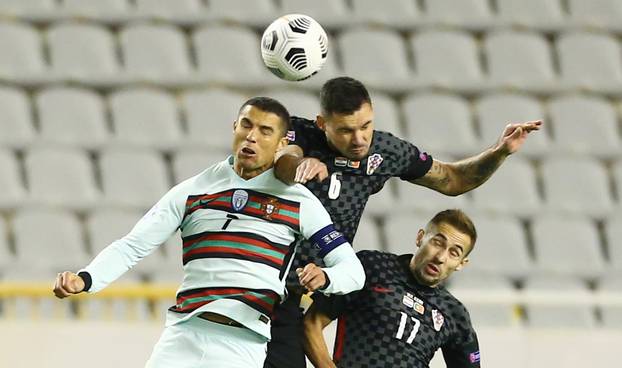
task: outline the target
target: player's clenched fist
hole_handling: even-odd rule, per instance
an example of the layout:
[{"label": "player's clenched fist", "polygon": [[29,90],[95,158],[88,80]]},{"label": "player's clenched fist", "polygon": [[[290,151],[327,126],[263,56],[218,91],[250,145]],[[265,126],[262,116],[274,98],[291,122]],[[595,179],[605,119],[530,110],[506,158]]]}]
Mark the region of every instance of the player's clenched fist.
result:
[{"label": "player's clenched fist", "polygon": [[58,274],[54,286],[54,292],[55,296],[62,299],[69,296],[73,294],[77,294],[83,291],[85,287],[84,281],[81,277],[74,273],[66,271]]},{"label": "player's clenched fist", "polygon": [[326,275],[324,271],[318,266],[312,263],[311,263],[302,268],[297,268],[296,270],[297,276],[298,274],[300,284],[308,290],[310,291],[314,291],[325,288],[327,284],[328,280]]}]

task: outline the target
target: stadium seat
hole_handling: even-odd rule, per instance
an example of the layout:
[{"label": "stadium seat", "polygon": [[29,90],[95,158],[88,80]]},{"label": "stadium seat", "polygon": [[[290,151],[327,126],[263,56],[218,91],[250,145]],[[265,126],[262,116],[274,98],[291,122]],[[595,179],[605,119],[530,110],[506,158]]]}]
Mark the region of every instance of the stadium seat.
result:
[{"label": "stadium seat", "polygon": [[274,2],[269,0],[257,0],[249,2],[245,0],[210,0],[208,3],[208,14],[213,18],[247,24],[254,26],[264,27],[280,15],[277,11]]},{"label": "stadium seat", "polygon": [[182,143],[182,134],[177,104],[171,95],[159,89],[147,88],[131,88],[117,91],[110,96],[110,105],[114,129],[114,143],[136,147],[150,147],[165,150],[173,149]]},{"label": "stadium seat", "polygon": [[416,33],[409,39],[414,55],[418,85],[448,88],[464,91],[477,91],[485,87],[482,70],[480,64],[480,53],[475,40],[469,33],[458,31],[440,31],[435,30]]},{"label": "stadium seat", "polygon": [[29,187],[29,201],[31,205],[60,207],[70,209],[83,210],[91,208],[100,198],[100,193],[96,186],[92,162],[88,156],[81,151],[67,148],[33,148],[26,153],[25,160],[25,166]]},{"label": "stadium seat", "polygon": [[[476,329],[482,327],[509,327],[518,324],[518,319],[515,314],[511,301],[515,296],[516,292],[511,284],[505,278],[497,276],[493,277],[469,273],[475,264],[486,262],[477,254],[472,257],[472,261],[461,271],[457,272],[450,276],[448,289],[453,295],[464,303],[468,310],[472,323]],[[509,300],[505,302],[501,301],[494,303],[479,302],[475,300],[473,296],[469,297],[471,295],[489,294],[490,293],[499,297],[504,296]]]},{"label": "stadium seat", "polygon": [[[615,305],[603,304],[600,308],[602,322],[603,326],[607,328],[622,329],[622,305]],[[609,296],[619,296],[622,292],[622,276],[617,275],[604,278],[598,285],[597,295],[602,297]]]},{"label": "stadium seat", "polygon": [[618,41],[613,37],[607,34],[581,32],[561,34],[556,43],[562,81],[570,88],[580,88],[596,91],[617,93],[622,91],[622,67],[620,57],[622,52]]},{"label": "stadium seat", "polygon": [[536,30],[553,31],[560,29],[565,23],[565,14],[563,13],[560,0],[524,0],[520,2],[513,0],[496,0],[497,12],[497,20],[510,26],[525,27]]},{"label": "stadium seat", "polygon": [[608,246],[609,264],[612,271],[607,274],[617,274],[618,276],[622,276],[622,216],[619,214],[611,217],[605,221],[604,233],[605,241]]},{"label": "stadium seat", "polygon": [[233,123],[237,120],[239,107],[246,101],[248,97],[240,93],[222,89],[210,89],[206,90],[189,91],[182,95],[181,101],[181,105],[185,114],[188,135],[184,142],[187,146],[231,152],[232,146]]},{"label": "stadium seat", "polygon": [[81,23],[59,23],[49,28],[45,34],[50,52],[51,68],[60,78],[96,83],[114,82],[119,72],[119,66],[116,55],[115,42],[111,33],[104,27],[97,25]]},{"label": "stadium seat", "polygon": [[46,72],[47,67],[44,60],[42,44],[39,32],[33,27],[25,23],[7,22],[0,22],[0,46],[3,51],[0,54],[0,77],[4,80],[11,80],[21,83],[25,83],[33,81],[37,81],[44,78],[43,74]]},{"label": "stadium seat", "polygon": [[130,3],[126,0],[109,0],[105,1],[97,0],[62,0],[60,8],[64,14],[71,17],[86,18],[94,19],[106,22],[113,22],[126,21],[130,16]]},{"label": "stadium seat", "polygon": [[6,86],[0,86],[0,131],[5,132],[10,132],[10,134],[0,134],[0,147],[19,148],[24,148],[31,144],[35,136],[35,130],[33,125],[29,98],[23,90]]},{"label": "stadium seat", "polygon": [[[93,256],[95,256],[111,243],[121,238],[130,232],[134,226],[145,214],[140,211],[132,211],[104,208],[96,211],[89,216],[86,223],[88,237]],[[146,275],[158,269],[164,261],[164,254],[158,247],[154,252],[148,255],[128,272],[134,274],[135,279],[140,279],[140,275]]]},{"label": "stadium seat", "polygon": [[382,217],[395,211],[398,206],[397,196],[395,190],[395,182],[400,179],[389,179],[385,184],[384,188],[370,197],[369,198],[364,211],[364,216],[370,217],[374,216],[378,217]]},{"label": "stadium seat", "polygon": [[259,35],[249,29],[241,27],[213,25],[201,28],[195,31],[192,36],[192,41],[201,77],[216,83],[224,83],[229,86],[252,87],[264,87],[270,80],[276,80],[263,64],[259,50],[260,41]]},{"label": "stadium seat", "polygon": [[20,273],[19,279],[26,279],[29,273],[39,278],[44,277],[48,281],[54,278],[57,273],[66,270],[75,270],[87,265],[90,258],[87,254],[81,225],[77,217],[72,213],[62,210],[43,209],[45,208],[36,208],[24,209],[17,212],[12,222],[15,239],[17,261],[8,268]]},{"label": "stadium seat", "polygon": [[378,226],[375,221],[371,218],[363,216],[360,222],[354,239],[353,246],[356,251],[365,250],[377,250],[382,251],[384,248],[381,240]]},{"label": "stadium seat", "polygon": [[415,24],[421,15],[416,3],[409,0],[388,0],[382,1],[356,0],[352,0],[352,15],[357,22],[372,24],[378,24],[394,28],[402,28],[409,29]]},{"label": "stadium seat", "polygon": [[412,254],[416,252],[416,237],[418,230],[424,228],[428,222],[432,217],[421,213],[417,214],[409,213],[394,213],[386,216],[384,223],[384,232],[386,236],[386,251],[396,254]]},{"label": "stadium seat", "polygon": [[408,140],[416,145],[421,149],[433,155],[443,153],[458,155],[472,154],[481,149],[475,133],[470,109],[466,100],[456,95],[430,93],[409,95],[403,102],[402,106],[408,134]]},{"label": "stadium seat", "polygon": [[[584,283],[572,277],[561,277],[534,277],[529,279],[525,284],[524,297],[527,321],[528,327],[541,329],[552,328],[577,328],[586,329],[596,327],[596,317],[593,309],[589,306],[567,302],[550,302],[556,295],[565,296],[573,296],[578,299],[588,299],[592,297]],[[549,303],[542,302],[538,302],[538,298],[543,295],[549,299]]]},{"label": "stadium seat", "polygon": [[503,31],[490,32],[485,38],[483,45],[488,67],[488,73],[492,86],[517,88],[532,92],[549,92],[556,89],[556,77],[554,73],[550,46],[542,35],[530,32]]},{"label": "stadium seat", "polygon": [[14,257],[11,253],[9,247],[8,232],[7,225],[5,219],[0,217],[0,281],[3,277],[2,273],[8,265],[14,262]]},{"label": "stadium seat", "polygon": [[550,215],[540,215],[531,221],[532,231],[535,251],[536,269],[540,274],[547,275],[574,276],[588,278],[596,278],[603,274],[605,265],[602,254],[598,232],[595,225],[587,218]]},{"label": "stadium seat", "polygon": [[460,196],[447,196],[430,189],[404,181],[398,181],[397,186],[399,199],[394,210],[401,211],[413,210],[420,211],[436,212],[450,208],[466,208],[471,205],[468,194],[464,194]]},{"label": "stadium seat", "polygon": [[527,276],[533,268],[528,249],[528,242],[526,234],[520,221],[514,217],[508,216],[474,214],[470,216],[477,230],[478,235],[475,247],[470,257],[472,261],[467,268],[467,272],[484,276],[502,276],[517,279]]},{"label": "stadium seat", "polygon": [[49,15],[55,11],[57,1],[53,0],[0,0],[0,12],[3,16],[16,17],[34,19],[44,15]]},{"label": "stadium seat", "polygon": [[609,181],[605,168],[596,160],[588,157],[581,156],[565,158],[557,157],[548,158],[543,162],[540,170],[542,174],[546,209],[564,213],[579,214],[602,218],[607,216],[613,210],[613,202],[610,194]]},{"label": "stadium seat", "polygon": [[231,153],[226,151],[190,149],[179,150],[173,155],[172,164],[173,175],[176,183],[181,182],[202,172],[202,171],[215,164],[226,159]]},{"label": "stadium seat", "polygon": [[275,99],[282,103],[288,110],[291,116],[296,116],[314,120],[320,112],[320,106],[319,99],[315,94],[295,89],[272,89],[263,92],[261,94]]},{"label": "stadium seat", "polygon": [[174,1],[166,0],[136,0],[136,13],[151,18],[161,19],[177,23],[184,23],[182,24],[192,23],[199,20],[206,15],[206,9],[203,5],[203,1],[199,0],[178,0]]},{"label": "stadium seat", "polygon": [[374,114],[374,129],[386,131],[398,137],[403,138],[406,136],[400,122],[400,115],[399,108],[395,100],[388,95],[378,92],[372,91],[370,93]]},{"label": "stadium seat", "polygon": [[593,96],[571,95],[566,95],[550,100],[548,107],[551,127],[555,133],[553,145],[555,151],[564,154],[574,154],[596,156],[606,158],[620,157],[622,153],[622,145],[618,131],[618,118],[614,107],[605,99]]},{"label": "stadium seat", "polygon": [[283,0],[281,3],[281,14],[289,14],[293,13],[304,14],[312,17],[324,27],[329,28],[339,27],[337,28],[347,27],[352,22],[351,14],[344,0],[317,0],[313,1],[301,0]]},{"label": "stadium seat", "polygon": [[424,0],[424,5],[426,20],[431,23],[446,26],[455,26],[461,28],[477,30],[487,28],[494,24],[494,20],[488,1],[484,0],[464,0],[460,1],[450,0]]},{"label": "stadium seat", "polygon": [[17,158],[12,151],[0,149],[0,171],[3,175],[0,175],[0,188],[3,188],[0,192],[0,209],[10,209],[20,206],[26,198],[26,191],[21,176],[21,170]]},{"label": "stadium seat", "polygon": [[144,209],[152,207],[169,189],[168,176],[164,163],[158,154],[148,151],[139,151],[119,149],[111,149],[102,153],[99,160],[104,194],[104,199],[101,204],[114,207]]},{"label": "stadium seat", "polygon": [[124,58],[124,67],[129,76],[141,80],[158,81],[172,83],[183,83],[184,79],[190,76],[191,71],[189,55],[184,34],[172,25],[137,24],[128,26],[121,31],[119,36],[121,48]]},{"label": "stadium seat", "polygon": [[106,112],[103,100],[98,94],[91,90],[69,87],[52,87],[39,91],[35,96],[35,103],[39,120],[40,136],[38,142],[49,145],[61,145],[80,148],[95,149],[102,147],[109,140],[109,133],[107,129]]},{"label": "stadium seat", "polygon": [[[499,139],[506,125],[510,123],[514,123],[537,120],[543,120],[546,116],[540,101],[530,95],[510,93],[491,93],[477,100],[475,104],[475,113],[477,117],[480,132],[483,142],[489,142],[491,145]],[[539,158],[550,152],[550,139],[547,133],[548,127],[548,122],[545,122],[545,126],[538,132],[530,134],[524,145],[517,154],[520,156]]]},{"label": "stadium seat", "polygon": [[412,88],[413,74],[408,64],[408,58],[404,41],[398,33],[388,29],[354,28],[342,32],[336,42],[341,51],[343,67],[345,74],[364,81],[369,87],[383,90],[394,91],[407,90]]},{"label": "stadium seat", "polygon": [[480,211],[495,213],[508,214],[520,216],[530,216],[538,213],[542,206],[542,202],[538,193],[536,173],[534,169],[528,161],[517,156],[508,158],[494,174],[483,184],[472,191],[474,208]]},{"label": "stadium seat", "polygon": [[612,169],[612,173],[614,181],[614,185],[616,196],[618,200],[617,206],[618,210],[622,209],[622,159],[619,158],[613,165]]},{"label": "stadium seat", "polygon": [[622,4],[616,0],[598,0],[594,1],[574,0],[568,0],[568,6],[570,15],[570,19],[582,26],[610,29],[615,31],[619,31],[622,23]]}]

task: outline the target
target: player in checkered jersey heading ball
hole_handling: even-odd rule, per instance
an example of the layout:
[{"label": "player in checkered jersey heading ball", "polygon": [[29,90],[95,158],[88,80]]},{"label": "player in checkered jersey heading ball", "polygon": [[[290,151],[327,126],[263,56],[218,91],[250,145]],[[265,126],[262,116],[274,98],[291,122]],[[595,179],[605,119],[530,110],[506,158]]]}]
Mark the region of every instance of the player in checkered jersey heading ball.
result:
[{"label": "player in checkered jersey heading ball", "polygon": [[[460,210],[445,210],[435,215],[424,228],[419,230],[414,243],[418,249],[415,254],[398,255],[375,251],[362,251],[357,254],[365,269],[367,277],[364,289],[344,296],[329,297],[313,294],[314,302],[305,316],[305,349],[314,366],[319,368],[342,367],[378,368],[391,367],[423,368],[428,366],[436,351],[441,348],[448,368],[471,368],[480,366],[480,355],[477,337],[465,307],[441,285],[455,271],[461,270],[469,261],[468,255],[473,249],[477,236],[475,228],[470,219]],[[335,318],[339,318],[333,361],[329,355],[322,331]]]},{"label": "player in checkered jersey heading ball", "polygon": [[[318,197],[329,213],[335,225],[352,243],[362,214],[369,196],[381,190],[389,178],[398,177],[414,184],[424,186],[444,194],[454,196],[470,191],[485,182],[509,155],[520,149],[529,133],[540,129],[542,122],[536,121],[506,125],[498,141],[478,155],[460,161],[448,163],[434,159],[415,145],[386,132],[374,130],[374,113],[371,99],[364,85],[357,80],[347,77],[338,77],[326,82],[320,92],[321,111],[315,121],[296,117],[292,118],[293,130],[289,132],[290,143],[280,154],[275,169],[277,177],[288,183],[298,182],[303,183]],[[302,339],[302,313],[299,307],[301,290],[290,290],[288,299],[276,308],[273,315],[272,340],[269,344],[265,368],[292,368],[305,367]],[[303,242],[299,247],[292,269],[296,269],[309,263],[320,262],[316,248],[308,242]],[[296,286],[297,277],[292,273],[290,284]]]}]

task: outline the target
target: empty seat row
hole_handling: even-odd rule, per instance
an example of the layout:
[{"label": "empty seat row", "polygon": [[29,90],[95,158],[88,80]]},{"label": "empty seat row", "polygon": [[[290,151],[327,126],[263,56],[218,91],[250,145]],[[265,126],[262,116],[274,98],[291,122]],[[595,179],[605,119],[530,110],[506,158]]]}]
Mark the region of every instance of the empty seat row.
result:
[{"label": "empty seat row", "polygon": [[[40,144],[96,149],[112,145],[121,146],[154,148],[166,151],[183,147],[229,149],[233,122],[236,118],[239,106],[250,96],[225,89],[187,90],[178,97],[160,89],[143,87],[122,89],[111,93],[107,99],[90,89],[67,87],[51,87],[36,91],[31,100],[23,90],[0,86],[0,130],[7,133],[0,135],[0,147],[23,148],[33,144]],[[601,158],[615,158],[622,154],[622,142],[618,120],[617,107],[606,99],[589,95],[573,94],[557,96],[546,103],[527,95],[508,93],[496,93],[483,96],[472,104],[458,95],[428,92],[408,95],[399,103],[385,94],[373,93],[372,100],[375,110],[376,129],[390,131],[416,144],[433,154],[462,156],[478,152],[497,141],[507,123],[534,120],[545,120],[545,125],[541,131],[531,134],[521,154],[530,157],[539,157],[551,153],[589,155]],[[278,99],[295,115],[314,119],[319,112],[319,98],[308,92],[285,89],[265,89],[257,93]]]},{"label": "empty seat row", "polygon": [[[484,277],[476,275],[462,275],[458,273],[451,278],[449,287],[453,294],[465,302],[475,325],[484,326],[506,327],[522,323],[533,328],[592,328],[600,325],[610,328],[622,328],[622,306],[613,302],[607,295],[620,295],[620,277],[605,278],[598,285],[596,291],[590,290],[585,282],[573,276],[561,277],[557,276],[530,276],[518,291],[504,277]],[[486,295],[493,295],[496,300],[482,301]]]},{"label": "empty seat row", "polygon": [[[75,209],[88,209],[101,204],[118,207],[148,208],[175,183],[197,174],[210,165],[222,160],[231,153],[225,150],[180,150],[173,155],[171,168],[173,181],[169,179],[169,169],[162,155],[152,151],[118,148],[105,150],[92,156],[76,149],[33,148],[25,152],[22,170],[21,161],[12,151],[0,150],[0,182],[4,190],[0,193],[0,208],[19,208],[33,203]],[[378,195],[373,196],[368,207],[369,212],[383,215],[392,211],[433,210],[443,207],[470,207],[483,212],[506,213],[524,217],[544,212],[579,214],[602,219],[620,210],[620,204],[615,198],[622,198],[622,160],[615,163],[610,174],[600,161],[586,157],[555,157],[543,159],[537,172],[526,159],[511,156],[490,180],[467,195],[451,197],[402,181],[392,182]],[[612,193],[610,186],[612,178],[616,191]]]},{"label": "empty seat row", "polygon": [[[529,232],[525,229],[526,224],[510,216],[494,217],[480,214],[472,216],[480,237],[473,251],[469,256],[471,261],[458,276],[522,279],[529,277],[565,277],[591,280],[622,276],[622,244],[619,237],[622,226],[622,216],[613,217],[605,222],[603,235],[606,245],[601,243],[598,227],[593,221],[582,217],[538,216],[529,221]],[[2,278],[15,280],[43,277],[63,269],[77,269],[86,265],[92,257],[109,244],[127,234],[142,215],[141,211],[102,208],[89,212],[84,223],[74,213],[65,210],[38,208],[30,208],[17,211],[10,219],[9,226],[0,218],[0,251],[2,266]],[[382,244],[379,227],[367,217],[363,219],[360,231],[354,241],[355,250],[368,249],[384,250],[399,254],[414,253],[416,249],[414,231],[403,230],[424,228],[430,217],[420,215],[402,216],[386,216],[384,228],[386,244]],[[178,277],[181,266],[181,245],[179,234],[175,234],[167,243],[146,258],[136,266],[135,273],[146,275],[152,280],[163,281],[170,277]],[[8,235],[9,230],[14,240],[14,251],[9,248]],[[28,276],[23,275],[23,269],[26,265],[30,271]]]},{"label": "empty seat row", "polygon": [[[314,83],[341,73],[337,57],[340,53],[344,73],[365,80],[373,86],[390,90],[407,90],[417,87],[433,86],[455,88],[467,91],[511,87],[537,92],[547,92],[579,88],[611,93],[619,92],[622,81],[621,45],[613,36],[602,33],[578,32],[563,33],[556,38],[555,46],[560,72],[556,71],[552,47],[544,36],[535,32],[502,30],[488,33],[484,38],[481,50],[475,37],[468,32],[433,30],[413,33],[406,43],[400,34],[389,29],[353,28],[340,34],[331,44],[335,49],[321,73],[308,82]],[[137,81],[153,81],[176,85],[193,84],[209,81],[245,86],[257,86],[280,83],[262,64],[258,49],[260,35],[248,28],[226,25],[210,25],[193,31],[189,40],[181,30],[172,25],[143,23],[127,25],[118,34],[122,63],[117,57],[117,38],[104,26],[81,23],[62,23],[51,26],[43,33],[49,50],[50,67],[46,62],[40,32],[27,24],[2,22],[0,26],[0,42],[6,51],[0,55],[0,77],[24,83],[39,79],[43,81],[73,80],[100,85]],[[193,54],[197,65],[195,73]]]},{"label": "empty seat row", "polygon": [[437,24],[479,29],[500,25],[513,25],[534,27],[540,29],[554,29],[573,25],[602,27],[617,30],[622,19],[622,6],[615,0],[600,0],[595,3],[582,0],[571,0],[567,2],[560,0],[531,0],[522,2],[520,7],[512,0],[498,0],[491,2],[484,0],[428,0],[421,2],[410,0],[387,0],[381,4],[368,0],[318,0],[311,2],[300,0],[256,0],[249,3],[242,0],[211,0],[207,2],[196,0],[173,1],[169,0],[138,0],[134,2],[127,0],[102,1],[92,0],[65,0],[59,3],[52,0],[1,0],[0,5],[0,14],[36,20],[51,20],[66,17],[84,17],[109,22],[121,22],[133,19],[148,18],[165,19],[183,24],[215,19],[231,20],[254,25],[260,25],[271,19],[287,13],[298,13],[309,14],[326,26],[337,27],[360,22],[377,23],[399,28],[408,28],[423,24]]}]

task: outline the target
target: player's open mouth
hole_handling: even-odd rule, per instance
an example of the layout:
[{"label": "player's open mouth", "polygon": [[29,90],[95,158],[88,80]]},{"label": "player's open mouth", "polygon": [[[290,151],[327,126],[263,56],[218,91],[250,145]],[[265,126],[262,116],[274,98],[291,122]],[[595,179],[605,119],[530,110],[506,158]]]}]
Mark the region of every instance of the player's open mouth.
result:
[{"label": "player's open mouth", "polygon": [[427,264],[425,269],[427,273],[433,275],[437,275],[440,273],[440,269],[435,265],[430,263],[428,264]]},{"label": "player's open mouth", "polygon": [[241,155],[249,157],[249,156],[253,156],[257,153],[252,149],[247,147],[243,147],[240,151],[240,153]]}]

